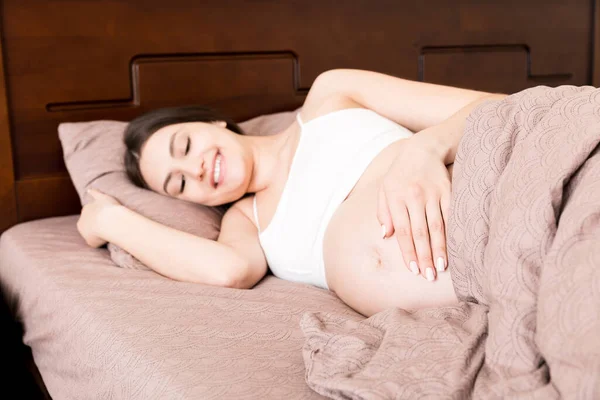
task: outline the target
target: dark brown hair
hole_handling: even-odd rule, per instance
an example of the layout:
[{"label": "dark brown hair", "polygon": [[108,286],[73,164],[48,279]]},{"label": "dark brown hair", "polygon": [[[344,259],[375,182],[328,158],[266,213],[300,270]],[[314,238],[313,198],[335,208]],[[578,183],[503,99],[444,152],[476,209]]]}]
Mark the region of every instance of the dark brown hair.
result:
[{"label": "dark brown hair", "polygon": [[128,125],[125,131],[124,138],[126,149],[124,157],[124,163],[126,172],[130,180],[136,185],[143,188],[149,189],[141,173],[139,161],[142,147],[153,134],[160,129],[166,126],[174,124],[190,122],[210,122],[223,121],[227,123],[226,128],[236,133],[241,134],[243,133],[241,129],[231,118],[223,116],[217,111],[208,107],[193,105],[180,107],[163,108],[151,111],[132,120]]}]

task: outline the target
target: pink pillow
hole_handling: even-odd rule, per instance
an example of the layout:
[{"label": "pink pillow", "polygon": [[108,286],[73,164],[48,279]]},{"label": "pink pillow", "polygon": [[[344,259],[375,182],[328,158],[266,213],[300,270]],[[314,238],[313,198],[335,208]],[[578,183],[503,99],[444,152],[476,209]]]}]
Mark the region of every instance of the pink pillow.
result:
[{"label": "pink pillow", "polygon": [[[87,188],[93,187],[116,198],[125,206],[159,223],[205,238],[216,239],[218,235],[222,213],[221,208],[203,206],[170,198],[136,186],[127,179],[123,163],[124,145],[123,136],[127,123],[116,121],[90,121],[92,122],[63,123],[59,125],[58,130],[66,166],[82,204],[86,204],[90,199],[86,192]],[[292,111],[256,117],[239,125],[245,133],[256,135],[268,135],[280,132],[292,123],[297,112]],[[112,259],[119,267],[137,269],[149,269],[137,259],[117,246],[109,243],[108,247]]]}]

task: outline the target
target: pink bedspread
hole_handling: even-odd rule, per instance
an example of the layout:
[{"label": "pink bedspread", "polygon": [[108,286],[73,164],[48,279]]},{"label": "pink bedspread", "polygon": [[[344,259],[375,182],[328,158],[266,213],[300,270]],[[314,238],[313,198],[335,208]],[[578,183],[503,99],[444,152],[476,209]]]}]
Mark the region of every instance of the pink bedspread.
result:
[{"label": "pink bedspread", "polygon": [[34,358],[51,396],[56,399],[316,399],[323,398],[307,386],[302,355],[303,336],[299,326],[300,317],[307,311],[319,311],[345,315],[353,319],[365,319],[346,306],[330,292],[306,285],[287,282],[269,275],[252,290],[227,289],[172,281],[152,272],[117,268],[111,261],[108,252],[87,247],[76,231],[76,216],[30,222],[17,226],[4,233],[0,241],[0,279],[19,304],[18,310],[25,329],[24,342],[32,348]]},{"label": "pink bedspread", "polygon": [[338,399],[465,399],[469,398],[484,399],[600,399],[600,157],[597,146],[600,140],[600,90],[590,87],[537,87],[508,97],[504,100],[484,103],[470,115],[464,137],[460,145],[453,173],[453,202],[448,228],[450,265],[455,291],[462,301],[459,306],[408,313],[400,309],[384,311],[364,321],[326,313],[307,313],[301,322],[306,339],[303,353],[309,385],[319,393]]}]

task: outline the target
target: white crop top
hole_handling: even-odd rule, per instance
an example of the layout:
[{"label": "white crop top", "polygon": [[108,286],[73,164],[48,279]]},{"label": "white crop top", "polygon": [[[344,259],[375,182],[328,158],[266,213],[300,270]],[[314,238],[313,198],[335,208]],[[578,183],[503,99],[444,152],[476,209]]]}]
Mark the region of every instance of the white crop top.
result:
[{"label": "white crop top", "polygon": [[301,128],[301,134],[285,186],[273,217],[269,225],[261,231],[258,221],[255,195],[254,200],[254,215],[259,231],[259,239],[270,269],[275,276],[285,280],[306,283],[327,289],[323,252],[323,238],[329,222],[337,208],[346,198],[373,159],[390,144],[400,139],[413,136],[409,130],[370,110],[359,108],[352,108],[326,114],[303,124],[298,113],[297,118]]}]

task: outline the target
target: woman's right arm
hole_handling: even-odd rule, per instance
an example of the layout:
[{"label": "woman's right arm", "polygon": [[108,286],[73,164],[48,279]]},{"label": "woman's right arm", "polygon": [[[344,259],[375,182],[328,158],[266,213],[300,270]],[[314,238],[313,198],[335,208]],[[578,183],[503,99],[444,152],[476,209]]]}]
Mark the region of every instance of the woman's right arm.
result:
[{"label": "woman's right arm", "polygon": [[[235,204],[224,215],[218,242],[203,238],[165,226],[149,219],[115,202],[110,196],[96,192],[92,194],[96,201],[84,207],[78,226],[83,237],[91,244],[87,236],[93,235],[123,248],[153,270],[174,280],[237,288],[252,288],[267,272],[267,264],[258,240],[256,227]],[[89,206],[97,208],[85,210]]]}]

